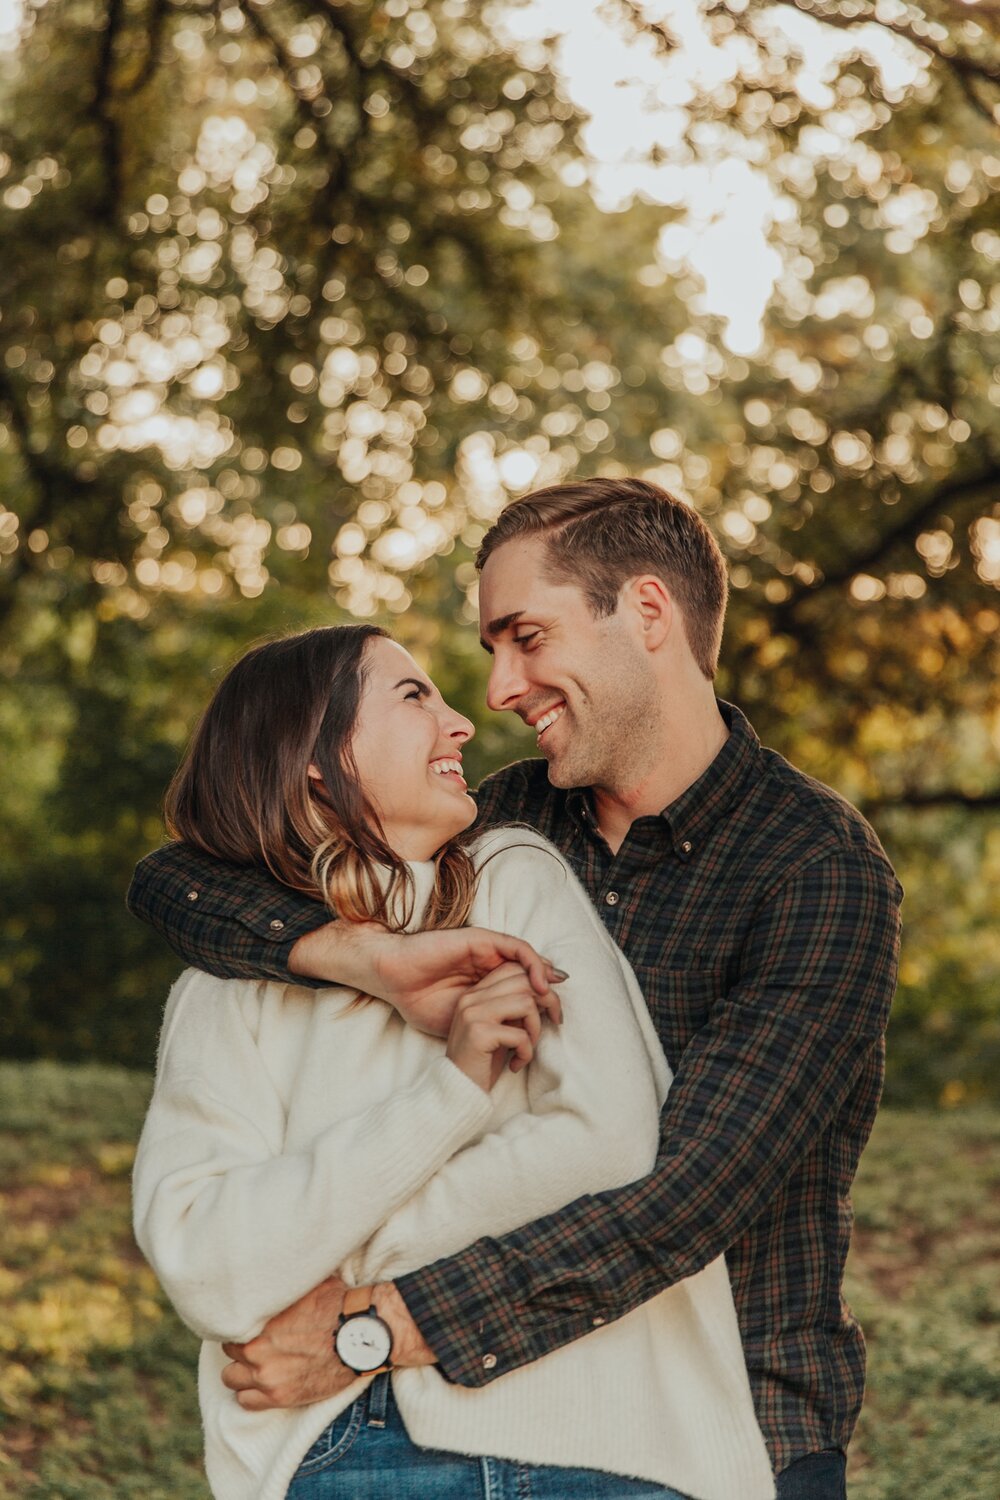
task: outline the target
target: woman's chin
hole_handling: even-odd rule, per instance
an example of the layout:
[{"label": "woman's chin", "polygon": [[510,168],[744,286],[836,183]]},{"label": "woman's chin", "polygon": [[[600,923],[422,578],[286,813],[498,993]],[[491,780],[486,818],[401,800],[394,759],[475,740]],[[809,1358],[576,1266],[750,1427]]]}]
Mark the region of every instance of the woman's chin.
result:
[{"label": "woman's chin", "polygon": [[478,810],[473,799],[467,795],[460,800],[456,798],[450,817],[443,817],[434,824],[424,824],[418,829],[411,829],[394,835],[392,830],[386,830],[390,847],[403,859],[410,862],[423,862],[433,859],[447,843],[469,828],[475,821]]},{"label": "woman's chin", "polygon": [[443,820],[436,835],[438,839],[434,852],[466,830],[475,822],[478,809],[472,797],[466,794],[461,800],[457,799],[453,817],[447,823]]}]

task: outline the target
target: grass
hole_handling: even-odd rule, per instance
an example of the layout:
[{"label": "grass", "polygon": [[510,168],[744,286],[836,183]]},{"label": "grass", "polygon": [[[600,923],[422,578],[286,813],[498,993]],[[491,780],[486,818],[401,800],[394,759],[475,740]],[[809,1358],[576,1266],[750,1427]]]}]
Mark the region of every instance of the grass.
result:
[{"label": "grass", "polygon": [[[174,1318],[132,1242],[129,1227],[129,1170],[150,1083],[145,1076],[119,1069],[38,1063],[0,1067],[0,1500],[157,1500],[209,1500],[200,1465],[200,1436],[194,1389],[195,1340]],[[1000,1110],[951,1113],[884,1111],[866,1156],[856,1191],[857,1224],[847,1292],[869,1335],[869,1394],[851,1456],[851,1500],[998,1500],[1000,1486]]]}]

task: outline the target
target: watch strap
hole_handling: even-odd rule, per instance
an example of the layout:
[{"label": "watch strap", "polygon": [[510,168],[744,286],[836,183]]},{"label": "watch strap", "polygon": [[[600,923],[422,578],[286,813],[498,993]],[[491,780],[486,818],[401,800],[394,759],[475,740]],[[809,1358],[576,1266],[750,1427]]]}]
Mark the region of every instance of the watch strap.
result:
[{"label": "watch strap", "polygon": [[345,1293],[341,1321],[355,1315],[372,1311],[374,1286],[360,1286],[362,1287],[349,1288]]}]

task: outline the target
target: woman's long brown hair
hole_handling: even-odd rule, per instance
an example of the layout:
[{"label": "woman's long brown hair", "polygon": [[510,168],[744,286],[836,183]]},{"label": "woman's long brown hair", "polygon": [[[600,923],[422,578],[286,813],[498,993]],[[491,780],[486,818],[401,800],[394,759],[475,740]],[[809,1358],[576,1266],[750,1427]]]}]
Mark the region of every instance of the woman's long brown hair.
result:
[{"label": "woman's long brown hair", "polygon": [[[365,658],[368,642],[387,633],[372,625],[320,628],[255,646],[224,677],[202,718],[166,795],[165,812],[169,834],[223,860],[239,864],[264,864],[281,883],[321,900],[341,917],[354,921],[376,920],[398,931],[413,917],[413,881],[405,862],[387,843],[376,812],[365,797],[351,745],[366,677]],[[467,921],[475,889],[475,868],[462,838],[450,840],[437,852],[435,888],[422,922],[423,927],[456,927]],[[322,784],[308,777],[311,761],[321,770]]]}]

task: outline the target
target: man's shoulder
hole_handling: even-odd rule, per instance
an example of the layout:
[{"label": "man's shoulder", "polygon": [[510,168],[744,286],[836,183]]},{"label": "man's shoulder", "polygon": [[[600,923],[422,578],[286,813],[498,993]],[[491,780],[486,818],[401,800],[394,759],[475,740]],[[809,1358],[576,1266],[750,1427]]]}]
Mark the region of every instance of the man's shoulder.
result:
[{"label": "man's shoulder", "polygon": [[833,788],[796,767],[775,750],[763,748],[763,773],[756,787],[755,821],[764,820],[773,843],[783,848],[790,863],[838,854],[872,859],[891,871],[887,857],[876,832],[861,812],[845,797]]}]

